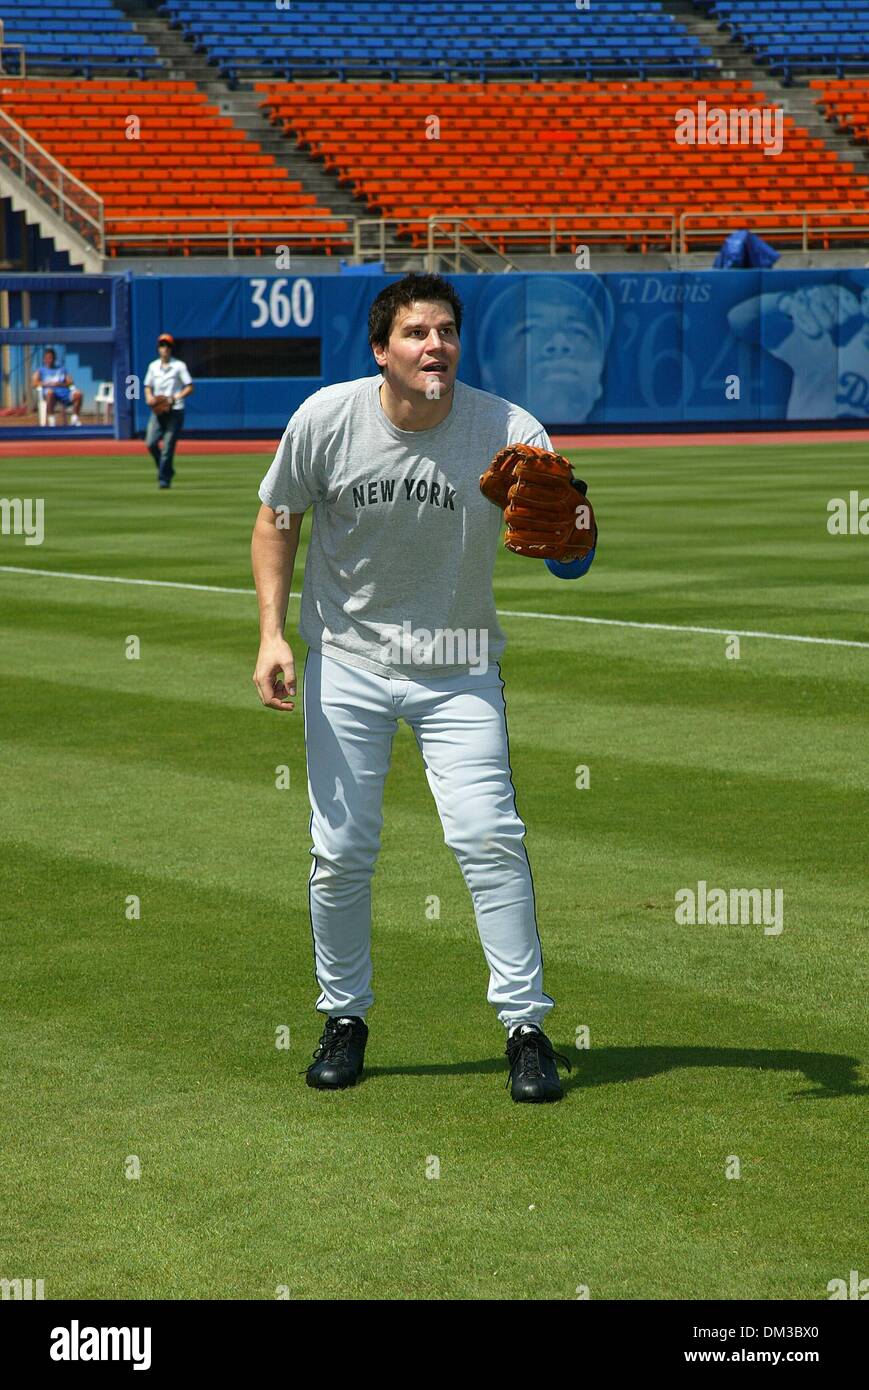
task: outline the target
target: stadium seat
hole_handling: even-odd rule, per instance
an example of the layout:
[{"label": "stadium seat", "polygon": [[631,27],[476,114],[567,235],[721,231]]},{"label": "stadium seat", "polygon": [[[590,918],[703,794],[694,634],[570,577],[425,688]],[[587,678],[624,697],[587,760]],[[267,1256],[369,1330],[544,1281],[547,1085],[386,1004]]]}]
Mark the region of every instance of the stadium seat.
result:
[{"label": "stadium seat", "polygon": [[163,65],[154,49],[133,28],[130,19],[110,0],[76,0],[75,5],[45,4],[27,0],[15,0],[14,5],[5,8],[3,15],[6,45],[23,45],[28,67],[55,68],[68,74],[82,73],[86,78],[98,73],[108,75],[114,72],[144,78],[151,72],[160,73]]},{"label": "stadium seat", "polygon": [[869,143],[869,78],[839,80],[813,79],[809,85],[817,92],[816,103],[821,108],[827,119],[851,135],[856,143]]},{"label": "stadium seat", "polygon": [[241,7],[232,0],[168,0],[158,9],[232,83],[242,74],[278,75],[287,79],[322,76],[377,78],[431,72],[447,80],[504,76],[540,78],[561,72],[588,76],[610,72],[696,74],[713,68],[712,54],[655,0],[593,0],[593,15],[561,0],[501,0],[496,10],[488,0],[430,0],[422,5],[413,0],[297,0],[280,12],[272,0],[249,0]]},{"label": "stadium seat", "polygon": [[[548,219],[531,226],[522,212],[555,215],[581,209],[585,222],[596,219],[601,242],[647,246],[655,238],[638,232],[640,212],[659,242],[675,214],[706,208],[720,212],[725,223],[730,209],[777,208],[788,214],[788,227],[799,232],[804,207],[857,207],[864,216],[843,219],[843,236],[869,214],[869,179],[785,115],[782,153],[770,158],[759,145],[676,145],[675,111],[706,101],[709,107],[769,107],[768,98],[745,81],[572,83],[553,91],[554,84],[386,84],[375,99],[390,117],[372,114],[371,83],[256,83],[272,121],[365,199],[371,211],[399,221],[399,230],[416,248],[425,244],[429,215],[462,215],[503,251],[507,243],[529,249],[552,244],[569,251],[575,239],[569,216],[562,217],[553,235]],[[439,114],[441,139],[424,141],[420,135],[432,110]],[[516,215],[485,217],[485,211]]]},{"label": "stadium seat", "polygon": [[694,0],[695,7],[701,9],[761,63],[789,84],[796,74],[832,72],[841,77],[848,71],[869,73],[869,0],[804,0]]},{"label": "stadium seat", "polygon": [[[117,254],[119,246],[184,252],[226,249],[229,217],[234,221],[234,244],[240,249],[264,250],[284,239],[295,248],[347,249],[351,239],[347,222],[331,218],[331,210],[308,193],[200,93],[193,84],[59,79],[0,80],[0,106],[52,155],[104,200],[108,254]],[[183,141],[173,141],[171,182],[167,180],[163,124],[167,98],[171,103],[173,128],[185,131]],[[138,138],[126,138],[128,114],[136,113],[140,122]]]}]

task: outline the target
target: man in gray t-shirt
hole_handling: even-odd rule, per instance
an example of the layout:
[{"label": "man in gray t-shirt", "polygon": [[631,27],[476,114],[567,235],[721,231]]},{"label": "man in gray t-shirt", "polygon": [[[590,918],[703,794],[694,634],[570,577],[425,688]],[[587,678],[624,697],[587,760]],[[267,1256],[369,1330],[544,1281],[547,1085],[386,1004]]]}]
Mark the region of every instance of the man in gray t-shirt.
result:
[{"label": "man in gray t-shirt", "polygon": [[553,448],[543,425],[512,403],[457,381],[462,306],[452,285],[440,276],[411,274],[385,288],[371,307],[368,332],[379,374],[317,390],[293,415],[258,492],[262,505],[253,531],[252,560],[260,609],[261,643],[253,680],[266,707],[291,711],[296,688],[294,658],[283,633],[302,515],[312,507],[313,523],[304,576],[299,631],[309,648],[304,675],[304,716],[313,845],[309,895],[320,1010],[327,1022],[306,1081],[315,1088],[334,1089],[354,1084],[362,1073],[371,992],[370,881],[379,848],[383,786],[399,717],[414,729],[445,834],[470,889],[480,938],[490,969],[489,998],[505,1027],[514,1101],[550,1101],[562,1097],[554,1052],[541,1024],[554,1002],[545,992],[530,870],[511,780],[503,690],[497,659],[506,644],[494,610],[492,579],[503,514],[479,492],[479,478],[499,448],[518,441]]},{"label": "man in gray t-shirt", "polygon": [[[305,571],[299,630],[308,647],[382,676],[420,676],[407,643],[390,646],[409,618],[425,631],[488,633],[488,657],[500,655],[506,642],[495,613],[492,586],[494,562],[502,530],[502,514],[480,491],[478,478],[503,444],[521,441],[552,449],[544,428],[526,412],[504,400],[455,381],[449,413],[428,428],[402,428],[393,423],[380,401],[384,378],[378,375],[323,388],[310,397],[292,417],[258,495],[264,504],[289,515],[314,507],[314,522]],[[480,668],[468,659],[436,662],[440,675]],[[442,398],[425,406],[450,404]]]}]

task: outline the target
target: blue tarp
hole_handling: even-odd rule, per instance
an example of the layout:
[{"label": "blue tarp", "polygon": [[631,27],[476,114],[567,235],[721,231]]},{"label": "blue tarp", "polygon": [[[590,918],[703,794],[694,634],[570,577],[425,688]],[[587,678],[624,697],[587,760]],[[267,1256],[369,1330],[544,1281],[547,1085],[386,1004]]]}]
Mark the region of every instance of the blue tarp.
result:
[{"label": "blue tarp", "polygon": [[728,236],[719,251],[714,264],[714,269],[771,269],[780,258],[780,253],[747,228],[732,233]]}]

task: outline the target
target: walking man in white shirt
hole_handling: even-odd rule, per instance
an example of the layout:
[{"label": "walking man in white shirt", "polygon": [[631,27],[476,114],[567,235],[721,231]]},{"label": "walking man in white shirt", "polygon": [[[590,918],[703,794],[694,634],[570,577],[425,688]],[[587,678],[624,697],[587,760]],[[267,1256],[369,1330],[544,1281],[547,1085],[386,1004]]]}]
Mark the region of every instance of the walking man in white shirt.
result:
[{"label": "walking man in white shirt", "polygon": [[[174,473],[173,461],[176,443],[184,421],[184,400],[194,389],[190,374],[185,363],[173,356],[174,340],[171,334],[162,333],[158,339],[158,358],[150,363],[144,381],[146,403],[153,409],[146,432],[145,443],[155,462],[158,472],[158,486],[162,489],[169,489]],[[165,407],[165,398],[169,398],[170,408],[157,409],[158,404]]]}]

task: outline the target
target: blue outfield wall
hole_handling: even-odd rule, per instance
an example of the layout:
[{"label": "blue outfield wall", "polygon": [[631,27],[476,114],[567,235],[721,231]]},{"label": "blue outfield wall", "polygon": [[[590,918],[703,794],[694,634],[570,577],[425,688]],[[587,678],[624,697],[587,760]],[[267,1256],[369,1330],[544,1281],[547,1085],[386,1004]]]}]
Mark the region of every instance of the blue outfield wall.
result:
[{"label": "blue outfield wall", "polygon": [[[132,331],[130,317],[130,278],[126,275],[32,272],[0,274],[0,293],[4,298],[9,326],[0,327],[0,343],[5,349],[13,398],[36,405],[29,373],[41,363],[44,348],[54,347],[58,366],[63,366],[85,395],[84,412],[92,409],[93,397],[100,381],[112,382],[116,404],[114,425],[91,426],[70,433],[128,437],[133,429],[133,403],[128,399],[126,388],[132,369],[129,358]],[[37,426],[4,426],[3,439],[39,437],[43,431]],[[66,431],[57,428],[58,438]]]},{"label": "blue outfield wall", "polygon": [[[689,425],[727,427],[754,422],[835,421],[869,424],[869,270],[803,270],[473,275],[449,275],[464,304],[460,379],[523,405],[549,428]],[[280,433],[299,404],[320,386],[377,373],[367,340],[368,307],[385,284],[401,276],[177,276],[132,278],[132,371],[143,377],[161,331],[173,333],[181,359],[208,352],[217,371],[224,351],[262,354],[257,376],[195,376],[197,390],[188,401],[187,430],[210,434],[247,430]],[[292,376],[269,361],[269,342],[277,353],[307,352],[306,376]],[[142,399],[135,403],[134,428],[143,432],[150,414]]]}]

